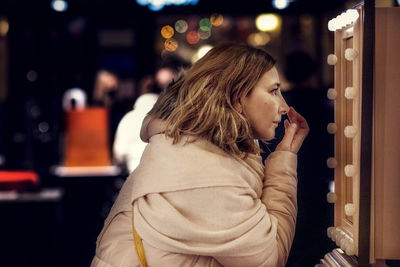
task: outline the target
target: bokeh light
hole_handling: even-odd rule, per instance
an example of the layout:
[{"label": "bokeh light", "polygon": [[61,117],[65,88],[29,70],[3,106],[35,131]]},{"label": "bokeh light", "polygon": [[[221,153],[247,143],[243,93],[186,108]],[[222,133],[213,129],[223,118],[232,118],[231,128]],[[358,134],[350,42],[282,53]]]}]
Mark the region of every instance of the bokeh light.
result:
[{"label": "bokeh light", "polygon": [[261,31],[271,31],[275,30],[279,26],[279,22],[280,20],[278,16],[274,14],[262,14],[256,17],[256,27]]},{"label": "bokeh light", "polygon": [[166,40],[167,39],[171,38],[174,34],[174,30],[170,25],[166,25],[162,27],[161,32],[162,38],[163,36]]},{"label": "bokeh light", "polygon": [[6,36],[9,30],[9,23],[7,19],[5,18],[0,18],[0,36]]},{"label": "bokeh light", "polygon": [[289,5],[289,0],[273,0],[272,3],[273,7],[277,9],[284,9],[288,7]]},{"label": "bokeh light", "polygon": [[247,41],[249,45],[254,46],[263,46],[267,44],[271,39],[270,35],[267,33],[263,32],[259,32],[257,33],[253,33],[249,35]]},{"label": "bokeh light", "polygon": [[30,70],[29,72],[28,70],[27,76],[27,80],[31,82],[35,82],[37,80],[38,76],[37,72],[34,70]]},{"label": "bokeh light", "polygon": [[62,0],[53,0],[51,3],[52,8],[56,11],[59,12],[65,12],[68,8],[68,3],[66,1]]},{"label": "bokeh light", "polygon": [[175,24],[175,30],[180,33],[185,33],[187,31],[188,27],[188,25],[186,21],[184,20],[178,20]]},{"label": "bokeh light", "polygon": [[194,44],[198,43],[198,42],[200,39],[199,33],[196,31],[191,31],[187,33],[186,38],[187,42],[190,44]]},{"label": "bokeh light", "polygon": [[200,17],[192,15],[194,16],[189,17],[187,20],[188,27],[188,31],[190,31],[197,30],[199,26],[199,18]]},{"label": "bokeh light", "polygon": [[210,17],[210,21],[212,25],[216,27],[220,26],[223,22],[223,20],[224,20],[222,15],[220,14],[212,14]]},{"label": "bokeh light", "polygon": [[211,23],[209,18],[202,18],[199,23],[200,29],[203,31],[210,31],[211,29],[212,24]]},{"label": "bokeh light", "polygon": [[213,48],[211,45],[204,45],[202,46],[201,46],[193,56],[192,59],[192,63],[196,62],[198,60],[204,56],[207,52]]},{"label": "bokeh light", "polygon": [[175,38],[169,38],[171,39],[167,39],[164,43],[165,50],[170,51],[168,52],[172,52],[174,51],[178,48],[178,44],[177,40],[173,39]]},{"label": "bokeh light", "polygon": [[199,30],[198,32],[200,39],[204,40],[210,38],[211,34],[211,31],[204,31],[200,29]]}]

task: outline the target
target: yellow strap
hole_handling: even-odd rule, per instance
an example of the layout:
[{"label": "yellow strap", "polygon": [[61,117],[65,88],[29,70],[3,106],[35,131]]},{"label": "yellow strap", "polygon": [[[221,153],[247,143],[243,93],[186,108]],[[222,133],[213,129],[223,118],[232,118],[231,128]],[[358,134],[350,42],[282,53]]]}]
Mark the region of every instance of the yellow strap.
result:
[{"label": "yellow strap", "polygon": [[134,225],[134,219],[133,204],[132,206],[132,229],[135,245],[136,251],[140,261],[142,267],[148,267],[144,250],[142,242],[142,240],[136,231]]}]

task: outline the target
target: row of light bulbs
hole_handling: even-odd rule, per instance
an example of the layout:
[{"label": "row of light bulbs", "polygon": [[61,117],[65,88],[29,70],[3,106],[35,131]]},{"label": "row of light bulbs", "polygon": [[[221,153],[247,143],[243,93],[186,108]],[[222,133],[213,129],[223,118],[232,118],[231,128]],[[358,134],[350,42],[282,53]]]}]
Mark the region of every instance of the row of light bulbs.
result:
[{"label": "row of light bulbs", "polygon": [[[347,235],[344,231],[337,227],[329,227],[327,230],[327,234],[341,249],[345,251],[347,255],[354,255],[356,252],[356,247],[351,237]],[[329,30],[334,31],[353,23],[358,19],[358,13],[355,9],[350,9],[329,22],[328,25]],[[344,134],[346,138],[354,138],[358,132],[357,127],[348,124],[344,129]],[[358,92],[357,88],[351,87],[346,87],[344,94],[345,98],[349,100],[355,99],[358,96]],[[352,48],[347,48],[345,51],[345,59],[349,61],[353,61],[357,58],[359,54],[357,50]],[[358,171],[356,167],[352,164],[347,164],[344,168],[345,177],[352,177],[356,175]],[[346,216],[353,216],[356,212],[356,206],[352,203],[346,203],[344,207],[344,212]],[[335,100],[338,94],[336,88],[330,88],[327,92],[328,99]],[[327,158],[327,164],[328,168],[336,168],[338,164],[337,160],[333,157]],[[336,123],[329,123],[327,126],[328,133],[332,134],[336,134],[338,128]],[[337,55],[331,54],[327,58],[327,63],[330,65],[335,65],[338,61]],[[335,192],[329,192],[327,195],[327,201],[330,203],[335,203],[337,199],[337,196]]]},{"label": "row of light bulbs", "polygon": [[350,25],[354,23],[359,17],[359,14],[357,10],[353,9],[349,9],[345,12],[344,12],[336,17],[336,18],[331,19],[328,23],[328,28],[330,31],[334,31],[339,30],[348,25]]},{"label": "row of light bulbs", "polygon": [[327,229],[327,233],[328,237],[332,239],[336,244],[338,246],[343,250],[347,252],[345,253],[351,256],[355,254],[356,250],[353,240],[348,234],[338,227],[330,227]]}]

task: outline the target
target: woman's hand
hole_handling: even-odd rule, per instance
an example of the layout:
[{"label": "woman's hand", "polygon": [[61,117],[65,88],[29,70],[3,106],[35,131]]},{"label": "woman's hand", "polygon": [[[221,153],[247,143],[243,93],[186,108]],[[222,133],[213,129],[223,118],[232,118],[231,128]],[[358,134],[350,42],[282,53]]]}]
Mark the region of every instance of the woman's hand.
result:
[{"label": "woman's hand", "polygon": [[300,114],[295,111],[293,107],[290,107],[289,112],[288,110],[288,115],[290,122],[287,120],[284,121],[285,130],[285,134],[282,140],[276,148],[276,151],[289,151],[294,153],[298,152],[301,146],[309,131],[309,127],[306,120]]}]

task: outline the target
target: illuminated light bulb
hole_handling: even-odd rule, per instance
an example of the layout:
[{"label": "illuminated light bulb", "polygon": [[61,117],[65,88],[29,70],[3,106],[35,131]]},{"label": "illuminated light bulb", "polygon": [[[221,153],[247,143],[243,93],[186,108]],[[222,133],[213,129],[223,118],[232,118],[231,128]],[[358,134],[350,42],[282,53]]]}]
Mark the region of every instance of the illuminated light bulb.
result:
[{"label": "illuminated light bulb", "polygon": [[273,7],[277,9],[284,9],[288,7],[289,5],[289,1],[287,0],[273,0],[272,3]]},{"label": "illuminated light bulb", "polygon": [[338,24],[338,20],[339,19],[335,18],[330,21],[332,21],[331,26],[334,30],[335,31],[339,29]]},{"label": "illuminated light bulb", "polygon": [[337,238],[338,238],[339,232],[337,228],[334,228],[332,235],[332,241],[336,242]]},{"label": "illuminated light bulb", "polygon": [[348,138],[352,138],[356,136],[357,134],[357,128],[353,126],[349,125],[350,126],[346,126],[344,130],[344,135]]},{"label": "illuminated light bulb", "polygon": [[216,27],[220,26],[223,22],[223,20],[224,20],[222,15],[220,14],[212,14],[210,17],[210,21],[212,25]]},{"label": "illuminated light bulb", "polygon": [[336,89],[332,88],[330,88],[329,90],[328,88],[327,95],[328,99],[333,100],[335,100],[337,96],[337,92]]},{"label": "illuminated light bulb", "polygon": [[335,19],[331,19],[328,23],[328,30],[330,31],[334,31],[336,30],[336,26],[335,21],[336,23]]},{"label": "illuminated light bulb", "polygon": [[186,39],[188,43],[193,45],[194,44],[198,43],[198,42],[200,39],[200,37],[197,31],[191,31],[187,33],[186,38]]},{"label": "illuminated light bulb", "polygon": [[334,227],[328,227],[327,230],[327,236],[330,238],[332,238],[333,233],[335,229]]},{"label": "illuminated light bulb", "polygon": [[247,41],[250,45],[255,46],[263,46],[267,44],[271,39],[270,35],[268,33],[264,32],[259,32],[257,33],[253,33],[249,35]]},{"label": "illuminated light bulb", "polygon": [[337,131],[337,127],[335,123],[329,123],[327,126],[327,132],[330,134],[335,134]]},{"label": "illuminated light bulb", "polygon": [[355,255],[356,251],[355,245],[351,242],[349,242],[347,246],[345,251],[347,255],[351,256]]},{"label": "illuminated light bulb", "polygon": [[54,10],[58,12],[65,12],[68,8],[68,3],[66,1],[62,0],[53,0],[51,3],[51,5],[53,9]]},{"label": "illuminated light bulb", "polygon": [[353,166],[355,165],[349,164],[345,166],[344,171],[346,176],[349,177],[353,177],[356,173],[356,168]]},{"label": "illuminated light bulb", "polygon": [[354,27],[349,27],[351,28],[346,29],[346,33],[350,35],[352,35],[354,31]]},{"label": "illuminated light bulb", "polygon": [[330,180],[332,181],[329,181],[329,185],[328,185],[330,193],[331,192],[335,192],[335,184],[334,180]]},{"label": "illuminated light bulb", "polygon": [[344,207],[346,216],[353,216],[355,213],[356,212],[355,207],[353,203],[346,203]]},{"label": "illuminated light bulb", "polygon": [[351,22],[352,23],[353,23],[359,18],[359,14],[357,10],[353,9],[350,9],[346,11],[346,13],[348,17]]},{"label": "illuminated light bulb", "polygon": [[336,193],[332,192],[328,192],[330,193],[327,193],[327,202],[330,203],[335,203],[337,199],[337,197]]},{"label": "illuminated light bulb", "polygon": [[177,22],[176,20],[175,26],[175,30],[180,33],[185,33],[187,31],[188,27],[188,25],[186,21],[184,20],[178,20]]},{"label": "illuminated light bulb", "polygon": [[9,24],[8,20],[4,18],[0,18],[0,36],[6,36],[8,34],[9,28]]},{"label": "illuminated light bulb", "polygon": [[336,237],[336,245],[339,246],[340,246],[340,242],[344,239],[345,239],[345,235],[342,231],[338,231],[338,233]]},{"label": "illuminated light bulb", "polygon": [[200,29],[199,30],[198,32],[200,39],[204,40],[210,38],[211,34],[211,31],[204,31]]},{"label": "illuminated light bulb", "polygon": [[175,51],[178,47],[178,41],[173,38],[169,38],[171,39],[167,39],[164,43],[164,46],[167,51],[171,52]]},{"label": "illuminated light bulb", "polygon": [[331,157],[327,159],[327,164],[328,168],[336,168],[337,164],[337,160],[335,158]]},{"label": "illuminated light bulb", "polygon": [[277,15],[271,14],[262,14],[256,17],[256,27],[261,31],[272,31],[276,29],[278,27],[279,23],[279,18]]},{"label": "illuminated light bulb", "polygon": [[200,29],[203,31],[210,31],[211,29],[212,24],[211,23],[209,18],[202,18],[199,23]]},{"label": "illuminated light bulb", "polygon": [[347,249],[347,243],[348,245],[349,239],[346,237],[344,237],[344,238],[340,240],[339,245],[340,249],[341,248],[344,252],[346,247]]},{"label": "illuminated light bulb", "polygon": [[331,55],[328,55],[327,59],[327,63],[330,65],[335,65],[337,62],[337,56],[333,54],[329,54]]},{"label": "illuminated light bulb", "polygon": [[337,19],[338,23],[337,21],[337,28],[340,29],[346,26],[347,23],[345,14],[344,12],[338,16]]},{"label": "illuminated light bulb", "polygon": [[345,90],[345,98],[351,100],[349,99],[353,99],[357,96],[357,92],[356,88],[352,87],[347,87]]},{"label": "illuminated light bulb", "polygon": [[359,53],[358,52],[356,49],[351,48],[347,48],[345,51],[345,56],[346,60],[351,61],[352,61],[357,58]]},{"label": "illuminated light bulb", "polygon": [[161,32],[162,38],[163,36],[166,40],[167,39],[171,38],[174,34],[174,30],[170,25],[166,25],[162,27]]}]

